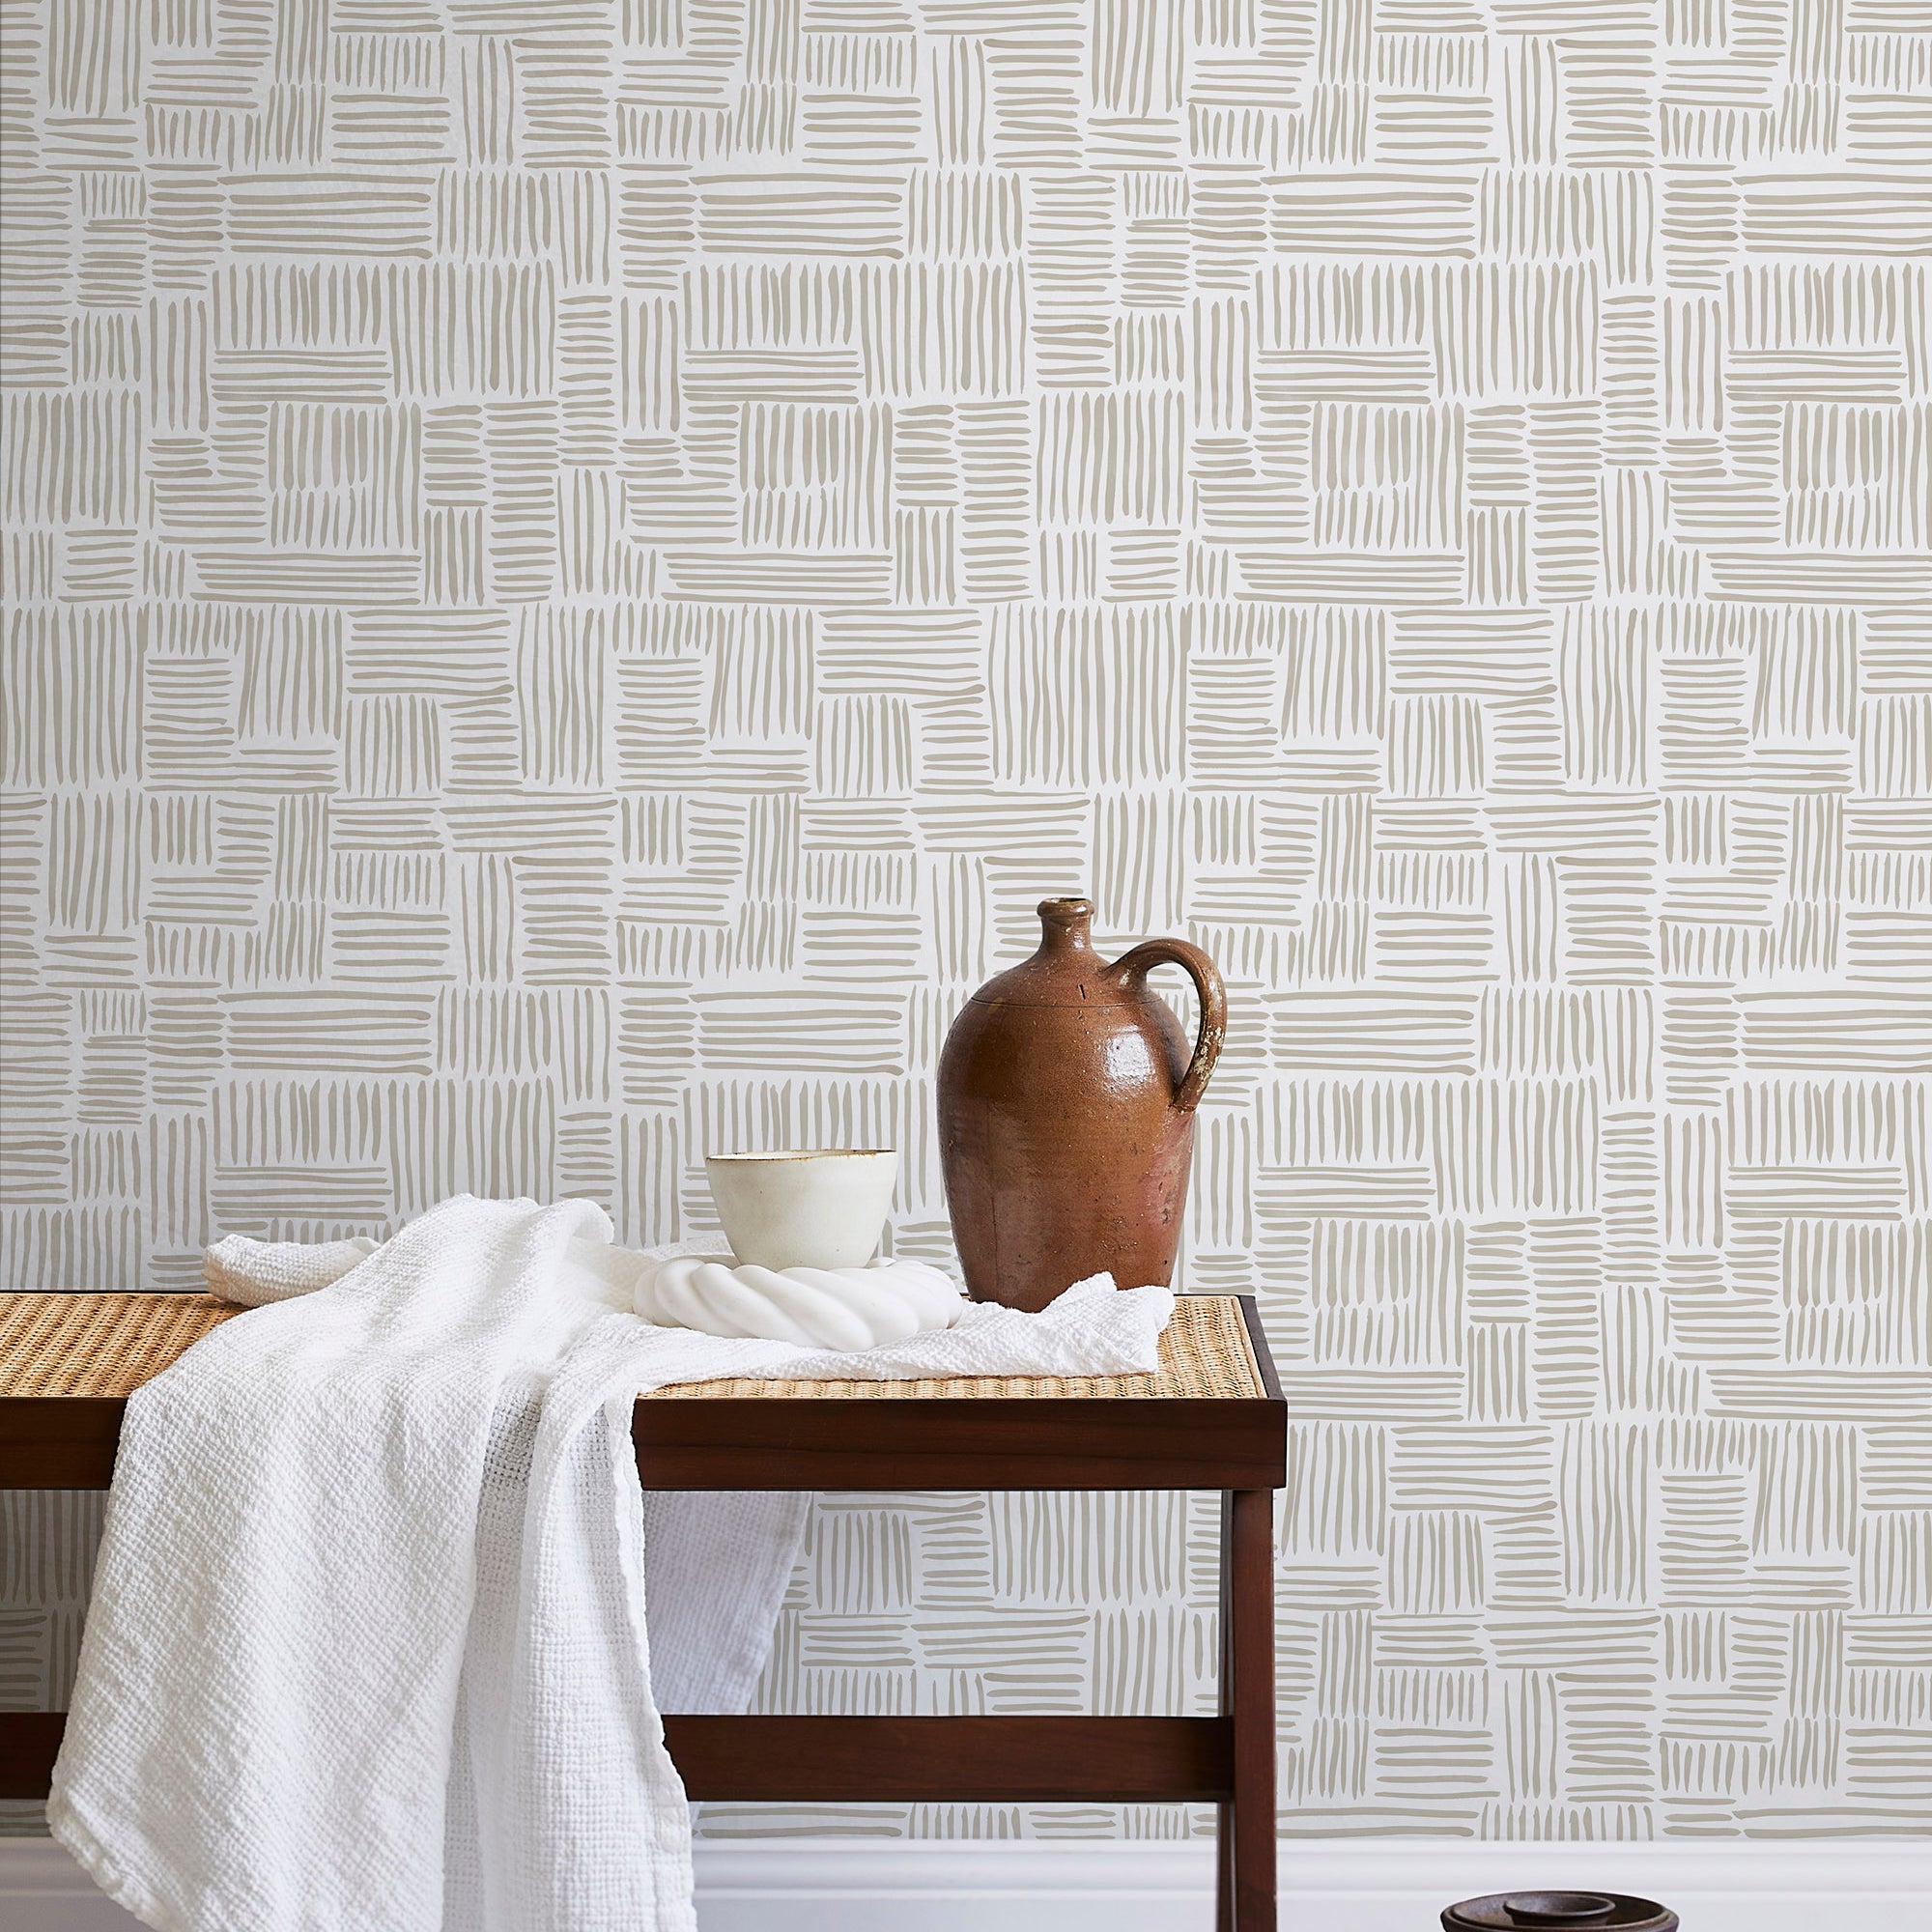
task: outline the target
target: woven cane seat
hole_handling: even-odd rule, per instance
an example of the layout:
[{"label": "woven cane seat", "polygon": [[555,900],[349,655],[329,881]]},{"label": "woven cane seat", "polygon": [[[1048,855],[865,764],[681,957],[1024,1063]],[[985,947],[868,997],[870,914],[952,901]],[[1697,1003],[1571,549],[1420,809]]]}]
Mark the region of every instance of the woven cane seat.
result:
[{"label": "woven cane seat", "polygon": [[[33,1397],[124,1398],[164,1369],[217,1324],[243,1312],[203,1294],[79,1292],[0,1293],[0,1399]],[[986,1377],[891,1381],[734,1378],[675,1385],[656,1392],[661,1399],[853,1400],[959,1398],[1093,1399],[1124,1398],[1260,1399],[1266,1392],[1236,1296],[1181,1296],[1160,1344],[1158,1371],[1149,1374],[1075,1378]]]},{"label": "woven cane seat", "polygon": [[75,1292],[59,1293],[22,1293],[0,1294],[0,1398],[123,1398],[169,1366],[213,1327],[242,1311],[205,1294]]}]

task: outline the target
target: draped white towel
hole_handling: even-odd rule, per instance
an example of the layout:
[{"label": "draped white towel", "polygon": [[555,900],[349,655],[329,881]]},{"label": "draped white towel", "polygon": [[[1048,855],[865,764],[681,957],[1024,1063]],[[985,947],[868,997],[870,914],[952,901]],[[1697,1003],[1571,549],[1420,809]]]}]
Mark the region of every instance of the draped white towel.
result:
[{"label": "draped white towel", "polygon": [[[636,1251],[598,1241],[572,1238],[559,1279],[567,1290],[628,1306],[648,1321],[727,1337],[761,1337],[804,1347],[862,1350],[956,1322],[967,1305],[959,1288],[945,1273],[914,1259],[895,1259],[854,1268],[776,1270],[739,1263],[716,1242],[701,1252]],[[240,1305],[258,1306],[326,1287],[364,1260],[378,1245],[366,1236],[321,1244],[275,1243],[232,1235],[208,1249],[204,1271],[211,1293]]]},{"label": "draped white towel", "polygon": [[916,1260],[895,1260],[860,1267],[828,1269],[794,1266],[780,1270],[696,1254],[683,1254],[662,1261],[639,1274],[633,1296],[634,1311],[651,1322],[695,1328],[715,1335],[766,1337],[806,1347],[864,1350],[957,1323],[968,1305],[957,1286],[937,1269]]},{"label": "draped white towel", "polygon": [[204,1274],[209,1291],[219,1298],[251,1308],[315,1292],[340,1278],[375,1251],[378,1243],[366,1236],[322,1243],[270,1242],[233,1235],[209,1247],[204,1258]]},{"label": "draped white towel", "polygon": [[658,1722],[661,1708],[742,1708],[763,1661],[805,1516],[806,1497],[678,1497],[681,1513],[646,1510],[629,1435],[633,1397],[668,1382],[734,1376],[839,1377],[1122,1373],[1151,1368],[1173,1298],[1164,1288],[1115,1292],[1107,1276],[1079,1284],[1039,1316],[975,1303],[955,1325],[852,1355],[653,1326],[629,1312],[598,1266],[572,1265],[573,1238],[609,1243],[609,1220],[595,1206],[461,1199],[433,1209],[331,1283],[224,1323],[129,1399],[49,1819],[55,1833],[112,1898],[163,1932],[694,1932],[689,1813]]}]

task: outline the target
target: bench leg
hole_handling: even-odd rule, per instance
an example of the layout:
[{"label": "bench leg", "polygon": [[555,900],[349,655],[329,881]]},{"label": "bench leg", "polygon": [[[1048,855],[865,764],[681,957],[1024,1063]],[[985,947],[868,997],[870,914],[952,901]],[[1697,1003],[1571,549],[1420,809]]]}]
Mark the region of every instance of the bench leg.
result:
[{"label": "bench leg", "polygon": [[1275,1932],[1277,1868],[1273,1656],[1272,1498],[1268,1491],[1223,1492],[1220,1605],[1220,1709],[1234,1722],[1233,1798],[1218,1806],[1217,1860],[1217,1932]]}]

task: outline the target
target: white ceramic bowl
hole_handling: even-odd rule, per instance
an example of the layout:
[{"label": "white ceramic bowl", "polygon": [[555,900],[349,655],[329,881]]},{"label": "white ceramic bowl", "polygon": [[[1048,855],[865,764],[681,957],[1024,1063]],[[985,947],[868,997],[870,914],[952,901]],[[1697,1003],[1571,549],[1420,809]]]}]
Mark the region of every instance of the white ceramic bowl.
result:
[{"label": "white ceramic bowl", "polygon": [[781,1153],[728,1153],[706,1156],[707,1177],[723,1228],[737,1261],[771,1268],[864,1266],[873,1256],[881,1239],[900,1159],[897,1151],[821,1150]]}]

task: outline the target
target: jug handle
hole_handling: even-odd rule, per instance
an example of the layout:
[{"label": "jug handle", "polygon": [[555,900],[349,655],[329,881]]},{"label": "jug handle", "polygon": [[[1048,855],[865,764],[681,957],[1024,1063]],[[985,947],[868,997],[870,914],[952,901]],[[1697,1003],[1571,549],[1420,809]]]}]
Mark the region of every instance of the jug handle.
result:
[{"label": "jug handle", "polygon": [[1219,972],[1206,952],[1187,942],[1174,938],[1156,938],[1135,947],[1104,969],[1111,978],[1144,980],[1150,969],[1169,962],[1182,967],[1193,982],[1200,1004],[1200,1024],[1192,1058],[1174,1097],[1173,1105],[1181,1112],[1191,1112],[1197,1106],[1224,1043],[1226,1025],[1225,988]]}]

